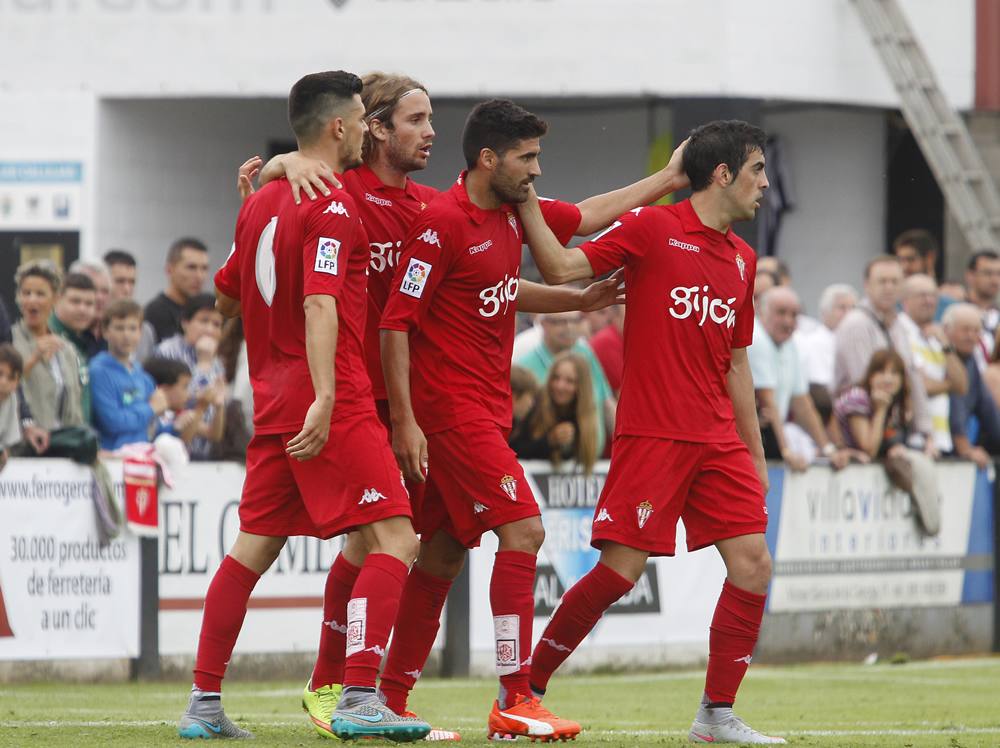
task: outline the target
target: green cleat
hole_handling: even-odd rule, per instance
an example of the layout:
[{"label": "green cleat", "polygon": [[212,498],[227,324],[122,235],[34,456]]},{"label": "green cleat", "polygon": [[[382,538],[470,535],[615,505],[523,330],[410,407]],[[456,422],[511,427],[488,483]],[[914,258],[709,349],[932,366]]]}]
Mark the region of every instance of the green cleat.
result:
[{"label": "green cleat", "polygon": [[325,685],[313,691],[311,679],[304,688],[302,699],[302,708],[307,713],[314,728],[319,735],[325,738],[340,740],[332,731],[330,724],[331,716],[337,705],[341,696],[342,688],[341,684]]}]

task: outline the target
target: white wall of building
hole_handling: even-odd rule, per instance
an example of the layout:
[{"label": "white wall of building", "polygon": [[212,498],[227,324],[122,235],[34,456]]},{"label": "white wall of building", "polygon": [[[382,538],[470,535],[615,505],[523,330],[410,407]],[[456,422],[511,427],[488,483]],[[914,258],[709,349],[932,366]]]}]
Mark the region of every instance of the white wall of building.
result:
[{"label": "white wall of building", "polygon": [[[613,0],[186,0],[0,0],[0,91],[86,91],[115,96],[284,96],[291,82],[307,71],[333,68],[402,70],[423,80],[437,96],[467,96],[502,92],[541,96],[584,95],[730,96],[891,106],[898,100],[849,0]],[[902,4],[940,77],[948,99],[959,109],[970,108],[973,94],[974,0],[903,0]]]},{"label": "white wall of building", "polygon": [[816,315],[819,295],[828,284],[840,282],[849,283],[860,290],[864,265],[871,257],[884,252],[886,197],[885,173],[886,145],[885,114],[879,111],[816,108],[798,111],[771,112],[765,116],[764,125],[768,132],[780,136],[784,145],[785,164],[795,208],[785,213],[778,244],[778,257],[787,262],[806,311]]}]

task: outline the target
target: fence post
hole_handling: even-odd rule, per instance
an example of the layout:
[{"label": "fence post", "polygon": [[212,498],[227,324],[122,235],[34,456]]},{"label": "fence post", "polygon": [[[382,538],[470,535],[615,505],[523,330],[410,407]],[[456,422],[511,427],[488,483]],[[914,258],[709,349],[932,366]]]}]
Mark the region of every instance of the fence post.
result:
[{"label": "fence post", "polygon": [[471,616],[470,599],[470,563],[467,561],[448,594],[445,616],[445,638],[442,657],[441,673],[443,677],[468,677],[470,670],[470,620]]},{"label": "fence post", "polygon": [[140,587],[139,652],[138,657],[131,662],[131,676],[133,680],[155,678],[160,675],[160,665],[158,635],[159,598],[158,537],[141,537],[139,541],[140,549]]}]

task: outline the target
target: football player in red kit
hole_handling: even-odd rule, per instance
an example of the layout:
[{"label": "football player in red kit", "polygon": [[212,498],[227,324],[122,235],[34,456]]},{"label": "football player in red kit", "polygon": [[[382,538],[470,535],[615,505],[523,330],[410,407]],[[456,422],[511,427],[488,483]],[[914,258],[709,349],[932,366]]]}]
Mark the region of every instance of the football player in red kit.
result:
[{"label": "football player in red kit", "polygon": [[756,253],[730,228],[734,222],[753,219],[766,187],[763,131],[742,121],[711,122],[693,131],[683,151],[683,167],[693,190],[691,198],[675,205],[641,208],[624,215],[604,233],[577,248],[566,250],[546,226],[539,202],[530,199],[519,208],[536,262],[548,283],[561,283],[596,276],[624,266],[627,291],[624,370],[610,471],[595,511],[591,543],[602,551],[598,565],[567,591],[533,653],[530,678],[533,695],[541,698],[553,673],[593,628],[606,609],[635,585],[650,555],[674,555],[677,520],[683,518],[689,551],[715,544],[728,570],[711,626],[709,660],[704,695],[688,737],[695,742],[785,743],[754,730],[733,713],[733,703],[756,644],[771,573],[771,560],[765,542],[767,473],[755,409],[754,391],[746,350],[752,339]]}]

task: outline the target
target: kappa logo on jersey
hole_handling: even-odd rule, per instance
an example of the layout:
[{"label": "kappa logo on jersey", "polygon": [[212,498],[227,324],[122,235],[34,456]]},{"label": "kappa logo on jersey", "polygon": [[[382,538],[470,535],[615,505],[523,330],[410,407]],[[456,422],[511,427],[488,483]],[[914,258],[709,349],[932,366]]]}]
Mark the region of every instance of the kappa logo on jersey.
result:
[{"label": "kappa logo on jersey", "polygon": [[341,215],[346,217],[350,217],[348,212],[341,202],[334,200],[328,206],[324,212],[326,214]]},{"label": "kappa logo on jersey", "polygon": [[737,266],[740,276],[741,281],[745,281],[745,270],[746,264],[741,255],[738,252],[735,257],[735,262]]},{"label": "kappa logo on jersey", "polygon": [[512,501],[517,501],[517,481],[511,474],[506,474],[501,478],[500,485],[504,492],[509,496]]},{"label": "kappa logo on jersey", "polygon": [[595,523],[604,521],[613,523],[614,522],[612,518],[608,512],[606,508],[602,507],[598,513],[597,517],[594,521]]},{"label": "kappa logo on jersey", "polygon": [[400,291],[405,294],[415,298],[421,297],[432,267],[430,264],[422,262],[414,258],[411,258],[401,284]]},{"label": "kappa logo on jersey", "polygon": [[488,507],[480,502],[476,501],[474,504],[474,514],[479,514],[487,511]]},{"label": "kappa logo on jersey", "polygon": [[639,528],[642,529],[649,519],[654,510],[654,508],[648,500],[645,500],[637,506],[637,515]]},{"label": "kappa logo on jersey", "polygon": [[367,192],[366,191],[365,196],[366,201],[385,207],[392,207],[393,204],[391,200],[383,198],[378,197]]},{"label": "kappa logo on jersey", "polygon": [[335,238],[320,237],[318,241],[316,257],[314,267],[314,272],[324,273],[334,275],[338,275],[338,259],[341,242]]},{"label": "kappa logo on jersey", "polygon": [[736,310],[730,306],[736,301],[736,297],[731,297],[725,300],[708,296],[709,286],[705,286],[676,287],[670,291],[670,296],[673,301],[673,307],[669,311],[670,315],[676,319],[683,320],[692,316],[699,317],[698,327],[702,327],[709,318],[714,322],[729,328],[735,327]]},{"label": "kappa logo on jersey", "polygon": [[435,245],[441,248],[437,232],[429,228],[427,228],[418,238],[426,243],[430,245]]},{"label": "kappa logo on jersey", "polygon": [[668,238],[668,245],[674,247],[696,253],[700,253],[700,247],[691,243],[683,242],[673,238]]},{"label": "kappa logo on jersey", "polygon": [[479,253],[484,252],[488,249],[493,245],[492,239],[488,239],[482,243],[468,248],[468,254],[473,255]]},{"label": "kappa logo on jersey", "polygon": [[371,504],[387,498],[387,497],[374,488],[364,490],[361,500],[358,503],[358,505]]},{"label": "kappa logo on jersey", "polygon": [[518,294],[519,284],[519,267],[513,276],[505,275],[503,280],[492,286],[485,288],[479,293],[479,297],[483,302],[483,306],[478,311],[481,316],[488,318],[496,316],[501,310],[502,304],[504,315],[516,299]]}]

